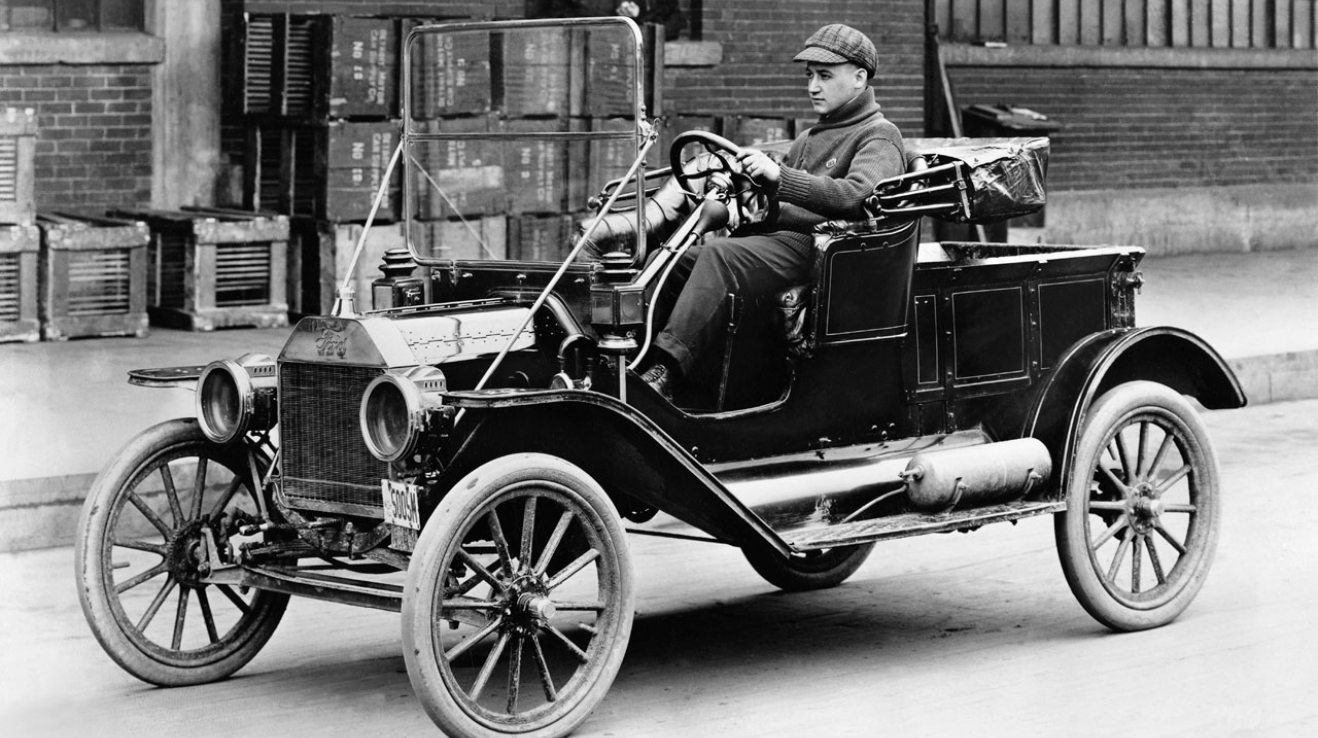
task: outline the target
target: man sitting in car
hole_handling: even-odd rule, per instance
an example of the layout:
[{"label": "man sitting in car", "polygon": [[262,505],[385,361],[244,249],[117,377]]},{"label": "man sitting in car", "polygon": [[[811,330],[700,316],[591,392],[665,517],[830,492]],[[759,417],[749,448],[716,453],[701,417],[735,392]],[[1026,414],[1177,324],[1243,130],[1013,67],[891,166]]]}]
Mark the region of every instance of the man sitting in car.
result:
[{"label": "man sitting in car", "polygon": [[662,395],[671,399],[674,386],[691,376],[702,354],[719,338],[719,331],[728,323],[726,294],[733,293],[746,297],[765,295],[806,279],[812,261],[813,227],[827,220],[864,218],[863,203],[878,181],[904,173],[905,155],[901,133],[881,112],[869,83],[876,70],[877,54],[871,39],[848,25],[832,24],[816,30],[793,60],[805,63],[806,88],[813,110],[820,116],[817,123],[797,137],[781,163],[760,150],[747,149],[737,158],[744,171],[779,202],[780,211],[773,231],[713,239],[687,249],[664,286],[660,301],[673,306],[651,349],[641,378]]}]

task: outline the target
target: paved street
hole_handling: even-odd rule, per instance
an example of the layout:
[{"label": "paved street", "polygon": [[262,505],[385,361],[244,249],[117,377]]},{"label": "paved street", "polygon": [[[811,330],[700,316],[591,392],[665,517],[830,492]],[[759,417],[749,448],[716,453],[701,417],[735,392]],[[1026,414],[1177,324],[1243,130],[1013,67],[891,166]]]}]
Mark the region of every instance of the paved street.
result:
[{"label": "paved street", "polygon": [[[622,675],[578,736],[1111,736],[1318,736],[1318,639],[1312,630],[1318,599],[1313,563],[1318,552],[1314,449],[1318,444],[1318,401],[1301,401],[1209,414],[1228,497],[1217,563],[1202,593],[1181,620],[1166,628],[1138,634],[1112,635],[1093,622],[1074,601],[1057,565],[1050,520],[882,544],[853,579],[835,590],[785,596],[759,580],[735,550],[719,546],[634,537],[632,543],[639,581],[638,616]],[[270,644],[249,666],[227,682],[179,690],[153,689],[127,676],[102,654],[82,620],[72,580],[72,550],[60,549],[0,555],[0,723],[11,736],[407,736],[436,734],[411,692],[401,655],[397,615],[296,600]]]}]

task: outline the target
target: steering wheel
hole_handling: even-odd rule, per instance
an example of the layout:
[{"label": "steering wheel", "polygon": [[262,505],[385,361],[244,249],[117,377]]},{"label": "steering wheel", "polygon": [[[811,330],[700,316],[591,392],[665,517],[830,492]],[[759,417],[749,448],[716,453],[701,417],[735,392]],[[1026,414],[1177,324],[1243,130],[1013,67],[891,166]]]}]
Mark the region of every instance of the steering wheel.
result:
[{"label": "steering wheel", "polygon": [[[761,185],[744,173],[736,159],[744,149],[725,138],[705,131],[695,130],[681,133],[674,138],[670,148],[670,162],[673,176],[684,191],[693,196],[698,190],[691,180],[704,178],[719,172],[725,172],[732,181],[733,196],[729,204],[735,204],[738,217],[738,228],[748,225],[776,223],[779,211],[779,205],[776,199],[769,196]],[[688,161],[682,160],[682,152],[689,144],[700,144],[708,155],[702,158],[698,156]]]}]

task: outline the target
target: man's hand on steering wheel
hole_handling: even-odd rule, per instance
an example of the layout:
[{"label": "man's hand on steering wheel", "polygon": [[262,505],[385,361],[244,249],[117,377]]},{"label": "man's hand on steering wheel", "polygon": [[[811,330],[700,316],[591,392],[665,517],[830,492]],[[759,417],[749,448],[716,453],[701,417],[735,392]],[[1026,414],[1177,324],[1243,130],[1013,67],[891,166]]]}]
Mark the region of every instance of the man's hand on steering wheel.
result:
[{"label": "man's hand on steering wheel", "polygon": [[[692,180],[720,173],[727,176],[731,185],[729,205],[734,212],[731,220],[739,226],[775,223],[778,213],[778,203],[771,193],[775,189],[780,170],[777,164],[764,153],[753,149],[744,149],[722,137],[703,131],[689,131],[678,135],[673,141],[670,154],[673,175],[688,194],[696,193]],[[682,151],[692,142],[701,146],[708,152],[703,165],[688,170],[688,162],[682,159]],[[747,168],[747,160],[756,168],[757,175]]]},{"label": "man's hand on steering wheel", "polygon": [[769,188],[770,192],[776,190],[780,177],[781,170],[779,164],[767,154],[757,149],[744,149],[737,156],[737,160],[742,167],[742,171],[761,186]]}]

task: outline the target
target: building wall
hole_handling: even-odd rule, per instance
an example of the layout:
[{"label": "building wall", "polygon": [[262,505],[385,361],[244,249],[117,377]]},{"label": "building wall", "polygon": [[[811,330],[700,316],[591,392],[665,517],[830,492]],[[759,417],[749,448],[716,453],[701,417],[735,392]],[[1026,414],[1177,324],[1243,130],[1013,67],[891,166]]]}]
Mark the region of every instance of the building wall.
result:
[{"label": "building wall", "polygon": [[1052,136],[1048,203],[1042,238],[1053,242],[1134,244],[1145,247],[1152,254],[1318,247],[1318,84],[1318,52],[1307,49],[1228,49],[1013,46],[998,49],[951,43],[942,47],[956,105],[1007,103],[1036,110],[1064,126]]},{"label": "building wall", "polygon": [[417,17],[503,19],[524,17],[527,3],[523,0],[489,0],[485,2],[456,0],[446,0],[386,2],[367,0],[222,0],[226,6],[242,8],[248,12],[265,13],[368,15],[411,15]]},{"label": "building wall", "polygon": [[134,64],[5,64],[0,66],[0,107],[35,108],[39,130],[35,158],[37,205],[39,209],[133,205],[149,200],[151,192],[152,160],[152,99],[150,66]]},{"label": "building wall", "polygon": [[[875,43],[881,60],[875,88],[886,114],[910,137],[923,133],[923,50],[924,4],[919,0],[817,0],[809,2],[757,0],[704,0],[699,42],[715,49],[714,55],[703,54],[694,66],[666,66],[663,112],[665,116],[736,113],[791,118],[812,116],[805,95],[800,66],[790,60],[810,32],[819,26],[834,22],[848,23],[867,33]],[[527,7],[552,7],[561,12],[596,12],[613,4],[602,0],[577,0],[576,4],[565,2],[500,0],[496,2],[370,2],[366,0],[245,0],[225,0],[231,5],[240,5],[250,12],[397,14],[444,17],[509,18],[524,17]]]},{"label": "building wall", "polygon": [[962,67],[951,70],[959,105],[1005,103],[1032,108],[1064,126],[1053,135],[1048,184],[1053,191],[1121,188],[1201,187],[1318,182],[1318,86],[1313,69],[1237,69]]},{"label": "building wall", "polygon": [[809,118],[813,116],[807,102],[801,66],[790,61],[809,34],[822,25],[835,22],[847,23],[865,32],[875,43],[880,61],[873,87],[886,115],[909,137],[923,134],[923,50],[924,4],[916,0],[820,0],[816,2],[766,2],[762,0],[705,0],[701,41],[721,45],[721,62],[711,66],[672,66],[666,67],[665,114],[737,113]]}]

